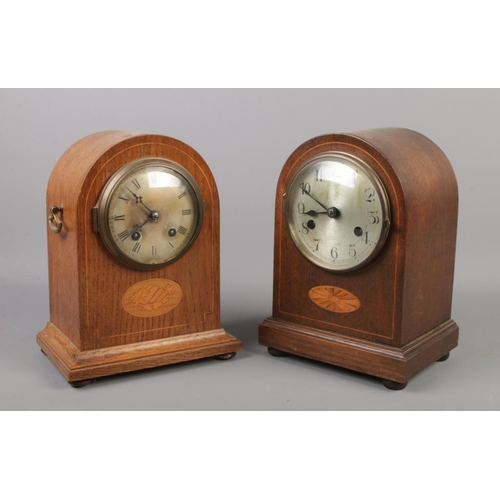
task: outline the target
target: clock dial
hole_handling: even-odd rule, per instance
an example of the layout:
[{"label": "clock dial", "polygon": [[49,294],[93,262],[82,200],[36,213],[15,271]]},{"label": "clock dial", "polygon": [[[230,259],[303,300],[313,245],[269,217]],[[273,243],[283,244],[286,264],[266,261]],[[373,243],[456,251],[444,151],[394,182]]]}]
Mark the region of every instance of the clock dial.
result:
[{"label": "clock dial", "polygon": [[194,241],[200,228],[203,204],[199,190],[193,178],[180,166],[170,161],[160,158],[149,158],[133,162],[123,167],[112,177],[104,189],[97,207],[100,232],[107,247],[118,259],[129,266],[141,269],[150,269],[162,266],[182,256]]},{"label": "clock dial", "polygon": [[288,186],[285,203],[286,218],[290,234],[299,251],[308,259],[315,264],[330,271],[343,272],[356,269],[369,263],[380,251],[386,239],[390,224],[389,202],[384,188],[379,178],[367,164],[346,154],[332,153],[315,158],[303,165]]}]

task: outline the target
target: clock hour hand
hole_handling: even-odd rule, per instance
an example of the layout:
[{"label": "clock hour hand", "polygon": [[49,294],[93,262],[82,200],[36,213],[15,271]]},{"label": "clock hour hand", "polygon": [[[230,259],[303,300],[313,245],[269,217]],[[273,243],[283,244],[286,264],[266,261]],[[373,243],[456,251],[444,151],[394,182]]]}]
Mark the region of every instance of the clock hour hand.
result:
[{"label": "clock hour hand", "polygon": [[317,212],[313,210],[311,210],[303,214],[308,215],[312,217],[316,217],[321,214],[328,214],[328,212],[327,211],[321,212]]},{"label": "clock hour hand", "polygon": [[[331,218],[338,218],[342,213],[335,207],[328,208],[317,199],[310,193],[310,186],[308,190],[304,184],[299,184],[299,188],[301,189],[303,194],[306,194],[326,210],[326,214]],[[307,215],[316,216],[319,212],[311,211]],[[325,212],[320,212],[321,214]]]},{"label": "clock hour hand", "polygon": [[142,228],[148,223],[152,221],[152,218],[150,217],[148,217],[145,222],[144,222],[141,224],[137,224],[134,228],[135,231],[141,231]]},{"label": "clock hour hand", "polygon": [[150,222],[153,222],[159,219],[159,214],[156,212],[151,212],[151,213],[148,217],[143,223],[135,225],[132,234],[132,240],[137,241],[141,239],[142,229],[144,226]]},{"label": "clock hour hand", "polygon": [[132,234],[131,232],[131,237],[133,241],[138,241],[141,239],[142,235],[142,228],[148,223],[152,220],[149,216],[144,223],[135,225]]}]

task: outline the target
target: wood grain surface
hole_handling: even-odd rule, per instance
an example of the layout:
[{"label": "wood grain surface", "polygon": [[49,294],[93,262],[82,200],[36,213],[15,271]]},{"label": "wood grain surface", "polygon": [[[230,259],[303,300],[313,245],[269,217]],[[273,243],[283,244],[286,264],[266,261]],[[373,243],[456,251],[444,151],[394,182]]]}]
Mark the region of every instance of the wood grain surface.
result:
[{"label": "wood grain surface", "polygon": [[167,313],[176,307],[180,302],[182,298],[182,289],[175,281],[156,278],[138,282],[131,286],[125,293],[122,298],[122,304],[125,311],[134,316],[143,317],[147,317],[160,316]]},{"label": "wood grain surface", "polygon": [[329,311],[342,314],[354,312],[358,310],[361,304],[358,298],[350,292],[341,288],[332,286],[317,286],[309,290],[309,298],[318,306]]},{"label": "wood grain surface", "polygon": [[[52,205],[63,206],[63,230],[57,235],[47,228],[49,269],[50,322],[81,352],[147,342],[220,329],[220,271],[219,200],[216,184],[208,165],[194,149],[178,140],[164,136],[118,131],[100,132],[83,138],[68,149],[53,169],[47,188],[47,213]],[[199,187],[206,207],[202,226],[194,244],[181,258],[160,269],[144,271],[133,269],[117,261],[106,248],[99,234],[94,232],[92,211],[108,179],[119,169],[130,162],[144,157],[163,157],[180,164],[192,175]],[[128,294],[135,286],[149,280],[161,280],[175,283],[182,292],[178,304],[160,314],[137,314],[137,309],[123,308],[123,300],[130,305]],[[47,327],[44,338],[45,346],[55,330]]]},{"label": "wood grain surface", "polygon": [[[391,128],[321,136],[306,142],[293,153],[283,167],[277,187],[275,217],[274,274],[272,331],[267,320],[259,328],[259,340],[261,344],[288,352],[295,350],[300,354],[300,343],[291,344],[289,331],[284,328],[280,337],[278,324],[293,324],[295,330],[311,336],[320,331],[324,337],[342,335],[352,340],[365,341],[401,349],[437,328],[442,328],[450,322],[458,211],[458,191],[456,179],[450,163],[442,151],[429,139],[412,130]],[[342,274],[335,274],[318,267],[303,257],[294,244],[288,232],[284,212],[284,196],[291,180],[303,164],[317,155],[328,152],[340,152],[353,155],[365,162],[377,173],[386,188],[391,208],[391,227],[385,246],[375,260],[359,270]],[[360,300],[359,310],[346,314],[337,314],[309,300],[309,291],[319,286],[340,288],[348,291]],[[360,353],[353,349],[350,361],[346,365],[358,366]],[[458,331],[457,327],[452,335],[454,342],[443,341],[447,348],[457,343]],[[323,361],[338,364],[338,358],[323,356]],[[303,355],[307,357],[312,353],[305,349]],[[368,358],[366,372],[370,372]]]}]

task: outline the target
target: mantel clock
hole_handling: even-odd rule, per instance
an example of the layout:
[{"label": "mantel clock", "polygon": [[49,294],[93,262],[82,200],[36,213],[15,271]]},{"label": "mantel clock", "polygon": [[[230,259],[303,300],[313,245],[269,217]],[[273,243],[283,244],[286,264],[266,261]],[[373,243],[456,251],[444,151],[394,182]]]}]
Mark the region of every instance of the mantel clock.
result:
[{"label": "mantel clock", "polygon": [[241,342],[220,328],[219,202],[216,184],[209,168],[201,156],[188,145],[169,137],[117,131],[96,133],[79,141],[65,152],[53,170],[47,189],[50,321],[37,337],[38,344],[71,384],[81,386],[98,377],[207,357],[231,358],[241,347]]},{"label": "mantel clock", "polygon": [[435,361],[445,360],[458,341],[458,327],[451,317],[452,294],[457,225],[458,193],[454,172],[444,153],[431,141],[419,133],[405,129],[388,128],[322,136],[308,141],[294,152],[283,167],[277,188],[275,224],[273,315],[259,325],[259,341],[275,356],[295,354],[382,378],[387,388],[403,389],[411,377]]}]

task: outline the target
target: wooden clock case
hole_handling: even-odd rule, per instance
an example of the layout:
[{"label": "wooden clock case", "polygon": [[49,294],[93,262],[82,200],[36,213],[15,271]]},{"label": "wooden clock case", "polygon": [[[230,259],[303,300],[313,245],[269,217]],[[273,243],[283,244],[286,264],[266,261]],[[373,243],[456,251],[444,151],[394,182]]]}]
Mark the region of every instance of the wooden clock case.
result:
[{"label": "wooden clock case", "polygon": [[[306,142],[293,153],[284,166],[277,187],[275,225],[273,315],[259,325],[259,343],[268,347],[272,355],[294,354],[382,378],[386,386],[392,389],[403,389],[410,378],[435,361],[447,359],[449,352],[458,344],[458,327],[451,317],[452,296],[458,209],[458,192],[456,179],[450,163],[442,151],[430,140],[417,132],[405,129],[388,128],[321,136]],[[334,151],[355,155],[373,168],[385,186],[391,207],[391,225],[387,240],[380,254],[368,265],[352,272],[332,273],[312,264],[296,248],[287,229],[284,209],[286,188],[301,165],[317,155]],[[321,308],[308,297],[309,290],[318,286],[338,287],[355,295],[361,304],[358,310],[347,314],[341,314]]]},{"label": "wooden clock case", "polygon": [[[119,131],[109,131],[95,134],[81,139],[67,150],[53,169],[47,188],[47,212],[54,206],[62,208],[62,229],[57,235],[48,227],[50,322],[37,336],[37,343],[71,384],[99,377],[207,357],[228,358],[241,349],[241,342],[223,330],[220,323],[219,200],[216,184],[209,168],[201,156],[188,145],[169,137]],[[120,263],[107,250],[99,234],[94,230],[93,209],[106,182],[118,169],[134,160],[149,157],[166,158],[184,167],[198,183],[205,206],[202,227],[194,243],[184,256],[164,267],[154,270],[137,270]],[[135,292],[162,288],[176,296],[172,298],[177,305],[167,312],[150,308],[131,309],[130,297]]]}]

